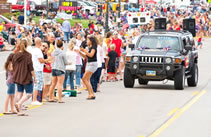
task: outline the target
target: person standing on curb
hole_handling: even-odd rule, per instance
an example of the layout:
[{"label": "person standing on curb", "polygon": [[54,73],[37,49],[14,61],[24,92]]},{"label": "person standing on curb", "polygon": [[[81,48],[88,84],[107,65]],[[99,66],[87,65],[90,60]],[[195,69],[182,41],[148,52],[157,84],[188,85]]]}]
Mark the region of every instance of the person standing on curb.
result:
[{"label": "person standing on curb", "polygon": [[58,40],[57,43],[57,50],[56,48],[52,54],[53,58],[54,56],[54,61],[52,65],[52,82],[49,93],[50,95],[49,101],[47,102],[57,102],[54,99],[54,95],[56,85],[57,86],[59,101],[58,99],[58,103],[66,103],[62,101],[62,91],[65,75],[65,66],[67,65],[71,65],[71,63],[68,63],[66,55],[63,51],[64,50],[63,43],[61,40]]},{"label": "person standing on curb", "polygon": [[37,79],[37,83],[34,83],[34,87],[33,98],[32,105],[42,105],[42,103],[38,102],[37,98],[38,92],[43,90],[43,86],[44,82],[43,77],[43,69],[44,63],[48,63],[48,60],[45,60],[43,54],[41,50],[42,43],[41,39],[37,37],[36,39],[35,37],[35,47],[36,48],[32,49],[32,57],[33,65],[35,73]]},{"label": "person standing on curb", "polygon": [[[15,105],[16,108],[18,113],[18,116],[25,116],[24,112],[21,110],[23,103],[30,99],[32,95],[33,91],[33,80],[35,84],[37,82],[36,77],[34,71],[32,59],[32,55],[31,54],[27,52],[26,47],[27,49],[27,39],[22,39],[20,43],[20,51],[15,54],[12,61],[13,67],[13,77],[14,83],[18,84],[17,85],[18,93],[18,101]],[[24,89],[26,93],[26,94],[23,95]]]}]

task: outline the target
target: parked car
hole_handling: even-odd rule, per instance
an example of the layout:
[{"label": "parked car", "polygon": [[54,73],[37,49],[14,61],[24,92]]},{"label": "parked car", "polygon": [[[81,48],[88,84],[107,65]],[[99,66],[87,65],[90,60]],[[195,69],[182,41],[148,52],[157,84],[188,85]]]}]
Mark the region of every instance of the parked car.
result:
[{"label": "parked car", "polygon": [[1,15],[0,16],[0,23],[4,23],[4,27],[6,27],[7,31],[9,28],[13,28],[16,27],[17,24],[16,23],[12,23],[12,21],[5,17]]},{"label": "parked car", "polygon": [[[30,0],[26,0],[27,2],[27,6],[26,8],[34,14],[38,16],[42,14],[45,9],[46,11],[46,5],[37,5],[34,1]],[[12,5],[12,12],[16,12],[19,11],[23,12],[24,10],[24,0],[18,0],[16,4],[17,5]]]}]

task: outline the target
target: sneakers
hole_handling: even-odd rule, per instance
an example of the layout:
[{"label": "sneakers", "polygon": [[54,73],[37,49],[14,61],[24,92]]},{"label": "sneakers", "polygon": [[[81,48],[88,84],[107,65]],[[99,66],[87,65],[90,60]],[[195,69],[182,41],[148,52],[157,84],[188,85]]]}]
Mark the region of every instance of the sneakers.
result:
[{"label": "sneakers", "polygon": [[42,105],[44,104],[37,101],[34,102],[32,102],[31,105],[38,106],[38,105]]}]

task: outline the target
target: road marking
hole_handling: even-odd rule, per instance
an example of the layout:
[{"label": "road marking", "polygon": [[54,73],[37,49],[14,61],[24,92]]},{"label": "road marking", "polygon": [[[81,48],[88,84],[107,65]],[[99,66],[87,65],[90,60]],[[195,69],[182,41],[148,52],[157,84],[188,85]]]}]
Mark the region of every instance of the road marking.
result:
[{"label": "road marking", "polygon": [[80,89],[78,90],[80,91],[88,89],[86,88],[82,88]]},{"label": "road marking", "polygon": [[174,116],[173,116],[160,127],[148,137],[156,137],[168,127],[177,119],[188,109],[195,103],[199,100],[199,98],[205,94],[207,92],[204,90],[202,91],[196,96],[187,103],[187,104],[177,111],[177,114],[176,112]]},{"label": "road marking", "polygon": [[42,105],[36,105],[38,106],[34,106],[27,109],[27,110],[31,110],[39,107]]},{"label": "road marking", "polygon": [[2,114],[1,112],[0,116],[4,116],[3,112]]},{"label": "road marking", "polygon": [[172,110],[168,113],[168,116],[171,116],[176,113],[179,109],[180,108],[176,108]]},{"label": "road marking", "polygon": [[198,94],[200,92],[198,91],[195,92],[191,95],[194,96]]}]

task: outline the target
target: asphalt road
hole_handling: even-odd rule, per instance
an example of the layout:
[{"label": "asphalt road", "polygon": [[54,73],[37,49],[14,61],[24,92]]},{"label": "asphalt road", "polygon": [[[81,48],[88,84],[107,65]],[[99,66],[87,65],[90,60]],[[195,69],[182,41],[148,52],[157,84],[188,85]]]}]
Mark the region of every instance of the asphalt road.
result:
[{"label": "asphalt road", "polygon": [[[210,53],[211,49],[210,45],[211,39],[206,39],[204,42],[204,48],[199,50],[199,83],[197,87],[191,88],[186,85],[185,90],[182,91],[174,90],[173,82],[169,81],[166,85],[161,82],[150,82],[148,86],[140,86],[137,82],[134,89],[124,89],[123,82],[103,83],[101,87],[101,92],[97,94],[97,99],[94,101],[86,101],[87,91],[82,91],[82,94],[75,98],[65,98],[66,104],[60,104],[46,103],[39,107],[33,107],[25,113],[30,115],[26,117],[10,116],[0,116],[0,136],[5,137],[59,137],[142,137],[193,137],[211,137],[211,120],[210,116],[211,112],[211,70],[211,66],[210,61],[211,57]],[[9,52],[1,52],[0,55],[0,79],[1,83],[0,98],[0,113],[3,112],[3,106],[7,88],[5,82],[5,74],[3,69],[3,65]]]}]

